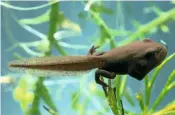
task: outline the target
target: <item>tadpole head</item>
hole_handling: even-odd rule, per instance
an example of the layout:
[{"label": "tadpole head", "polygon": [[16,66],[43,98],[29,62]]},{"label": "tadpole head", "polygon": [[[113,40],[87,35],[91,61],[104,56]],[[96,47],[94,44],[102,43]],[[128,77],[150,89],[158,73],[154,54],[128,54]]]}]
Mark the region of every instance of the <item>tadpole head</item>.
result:
[{"label": "tadpole head", "polygon": [[140,47],[142,47],[142,51],[141,49],[139,53],[138,51],[138,58],[133,61],[131,61],[131,63],[128,69],[128,71],[129,75],[130,75],[135,78],[139,80],[142,80],[145,76],[147,74],[153,69],[162,63],[165,58],[167,54],[167,49],[163,44],[156,42],[155,42],[150,39],[146,39],[142,41],[140,41]]},{"label": "tadpole head", "polygon": [[167,46],[164,44],[156,42],[151,41],[147,51],[145,53],[145,60],[146,60],[151,63],[154,63],[153,67],[154,65],[154,67],[160,65],[158,64],[162,63],[165,58],[167,54]]}]

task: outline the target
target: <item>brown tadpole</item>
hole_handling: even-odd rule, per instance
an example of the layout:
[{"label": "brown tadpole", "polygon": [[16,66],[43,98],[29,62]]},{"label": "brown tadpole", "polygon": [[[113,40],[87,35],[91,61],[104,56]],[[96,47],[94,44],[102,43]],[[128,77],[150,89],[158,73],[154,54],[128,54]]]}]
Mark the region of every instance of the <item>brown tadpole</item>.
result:
[{"label": "brown tadpole", "polygon": [[46,57],[34,58],[30,59],[20,60],[9,62],[9,68],[14,69],[18,71],[26,72],[28,71],[35,74],[35,73],[39,73],[40,76],[44,75],[42,74],[48,75],[52,74],[57,75],[57,73],[65,72],[68,75],[67,73],[72,73],[91,70],[97,68],[96,72],[95,73],[95,79],[96,83],[100,84],[105,87],[108,85],[102,81],[101,81],[99,77],[102,76],[110,79],[114,79],[116,75],[117,74],[122,75],[127,74],[134,78],[138,80],[142,80],[146,74],[147,74],[153,69],[159,65],[165,58],[167,54],[167,50],[165,46],[160,43],[152,41],[151,39],[144,39],[144,40],[132,42],[132,43],[112,49],[110,51],[95,53],[95,50],[99,47],[94,47],[94,46],[90,49],[87,56],[64,56]]}]

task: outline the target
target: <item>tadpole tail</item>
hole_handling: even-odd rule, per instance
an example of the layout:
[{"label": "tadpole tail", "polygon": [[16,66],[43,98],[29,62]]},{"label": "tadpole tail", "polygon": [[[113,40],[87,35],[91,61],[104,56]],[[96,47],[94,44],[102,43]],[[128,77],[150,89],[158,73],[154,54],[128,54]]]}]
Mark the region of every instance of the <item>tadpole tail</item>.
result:
[{"label": "tadpole tail", "polygon": [[78,72],[86,71],[103,66],[104,62],[103,60],[95,56],[60,56],[56,57],[56,56],[54,57],[49,57],[35,58],[20,60],[18,60],[10,62],[9,63],[8,65],[11,70],[19,71],[33,73],[38,73],[38,75],[42,75],[44,74],[49,75],[55,73],[53,74],[61,73],[66,74],[66,75]]}]

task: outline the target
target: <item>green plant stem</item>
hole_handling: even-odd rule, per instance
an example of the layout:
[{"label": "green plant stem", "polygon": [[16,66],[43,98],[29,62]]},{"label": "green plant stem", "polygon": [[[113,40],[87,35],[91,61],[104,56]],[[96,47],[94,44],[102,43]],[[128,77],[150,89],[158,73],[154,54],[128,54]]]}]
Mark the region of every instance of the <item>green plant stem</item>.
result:
[{"label": "green plant stem", "polygon": [[175,87],[175,81],[169,85],[168,88],[169,89],[171,89]]},{"label": "green plant stem", "polygon": [[49,113],[52,115],[56,115],[55,111],[52,110],[43,105],[43,107],[47,112],[48,110],[48,114]]},{"label": "green plant stem", "polygon": [[149,94],[150,84],[148,75],[146,75],[145,80],[145,110],[146,108],[145,112],[146,111],[149,105],[149,104],[150,100],[149,102],[150,98]]},{"label": "green plant stem", "polygon": [[135,101],[134,103],[133,96],[128,92],[130,91],[126,88],[124,91],[124,96],[128,102],[131,106],[135,106]]},{"label": "green plant stem", "polygon": [[110,40],[110,44],[111,48],[117,47],[116,46],[113,36],[112,36],[109,28],[103,20],[99,15],[99,14],[96,13],[91,10],[88,11],[92,14],[92,15],[95,21],[96,20],[98,23],[99,28],[100,26],[101,38],[100,44],[104,44],[105,43],[105,39],[108,38]]},{"label": "green plant stem", "polygon": [[119,109],[117,105],[117,101],[113,91],[113,88],[109,87],[108,90],[108,96],[107,97],[109,105],[114,114],[114,115],[118,115],[119,113],[120,112],[116,109]]},{"label": "green plant stem", "polygon": [[141,36],[139,35],[143,35],[150,32],[150,30],[156,28],[161,25],[174,18],[175,16],[175,8],[172,9],[159,15],[160,16],[150,22],[141,26],[141,27],[136,30],[136,32],[131,35],[125,40],[124,39],[121,43],[120,41],[120,45],[123,45],[129,43],[133,41],[139,37]]},{"label": "green plant stem", "polygon": [[141,110],[144,111],[144,104],[142,91],[140,90],[141,91],[137,94],[136,95],[136,99],[138,100]]},{"label": "green plant stem", "polygon": [[157,67],[152,76],[152,78],[150,82],[150,86],[151,84],[150,88],[152,88],[152,86],[154,83],[157,76],[160,71],[164,66],[165,64],[175,57],[175,53],[172,54],[168,57]]},{"label": "green plant stem", "polygon": [[121,95],[120,94],[120,90],[121,86],[120,88],[122,81],[121,83],[122,79],[122,76],[121,75],[117,75],[116,78],[115,82],[116,92],[117,97],[119,100]]},{"label": "green plant stem", "polygon": [[49,3],[38,6],[34,7],[27,7],[29,8],[24,7],[20,7],[14,6],[10,4],[7,4],[5,0],[5,2],[1,2],[0,0],[0,5],[4,6],[5,7],[10,8],[15,10],[24,11],[34,10],[34,11],[39,9],[44,8],[53,4],[57,2],[59,2],[55,0],[54,2],[54,0],[50,2]]},{"label": "green plant stem", "polygon": [[[120,105],[117,97],[116,96],[116,90],[115,92],[116,89],[111,87],[111,82],[112,81],[108,80],[108,87],[107,88],[102,86],[105,96],[112,111],[114,115],[119,115],[120,111],[118,110],[121,109],[117,106]],[[101,77],[101,80],[104,81],[103,77]]]},{"label": "green plant stem", "polygon": [[147,102],[146,100],[146,106],[148,107],[149,106],[151,93],[153,84],[154,84],[156,78],[160,71],[164,66],[165,64],[169,62],[169,61],[175,57],[175,53],[172,54],[163,61],[155,70],[150,81],[148,82],[147,89],[148,87],[146,94],[146,98]]},{"label": "green plant stem", "polygon": [[153,105],[151,109],[151,112],[154,111],[162,100],[169,90],[170,90],[172,89],[168,87],[172,81],[175,76],[175,69],[170,75],[168,78],[168,79],[162,91]]},{"label": "green plant stem", "polygon": [[122,97],[125,89],[126,87],[127,79],[127,75],[123,75],[122,77],[123,79],[122,78],[121,83],[120,88],[118,84],[118,88],[120,89],[119,96],[120,97]]},{"label": "green plant stem", "polygon": [[[170,113],[170,112],[174,111],[175,113],[175,104],[173,103],[174,104],[170,104],[165,107],[159,111],[153,114],[154,115],[166,115],[164,114],[171,115],[175,115]],[[169,113],[171,114],[168,114]]]},{"label": "green plant stem", "polygon": [[[50,108],[56,112],[57,112],[57,110],[49,94],[47,89],[44,85],[43,83],[44,79],[43,77],[40,77],[36,83],[36,88],[34,92],[35,95],[34,100],[32,104],[32,108],[28,111],[29,115],[34,115],[36,111],[37,115],[40,115],[40,113],[38,109],[39,107],[39,103],[41,98],[47,103]],[[51,8],[50,17],[49,26],[49,30],[48,39],[50,44],[49,51],[45,53],[45,56],[47,56],[51,55],[52,46],[55,45],[55,46],[61,48],[59,47],[61,46],[55,44],[57,43],[53,37],[53,35],[56,31],[57,27],[57,22],[58,6],[58,2],[54,4],[52,4]],[[59,50],[62,55],[65,55],[65,53],[60,49]],[[41,90],[42,89],[44,90]]]},{"label": "green plant stem", "polygon": [[40,83],[42,83],[44,79],[43,78],[39,78],[39,79],[36,83],[35,85],[36,87],[34,91],[34,95],[35,93],[34,99],[32,103],[32,107],[27,111],[26,115],[36,115],[34,114],[38,115],[42,115],[41,114],[39,110],[40,98],[41,98],[40,95],[40,87],[38,87]]},{"label": "green plant stem", "polygon": [[46,104],[53,110],[55,114],[57,113],[57,109],[50,95],[49,96],[49,92],[43,83],[44,78],[43,81],[41,77],[42,82],[40,82],[39,86],[38,84],[40,91],[40,95],[41,99],[43,99]]},{"label": "green plant stem", "polygon": [[56,48],[62,55],[66,55],[66,54],[62,48],[60,46],[55,39],[53,35],[54,35],[55,32],[56,34],[57,28],[57,21],[59,17],[58,16],[58,5],[59,7],[58,2],[54,3],[51,7],[51,8],[49,20],[49,28],[48,39],[50,44],[49,47],[50,50],[47,52],[46,53],[47,56],[51,54],[51,51],[54,44]]}]

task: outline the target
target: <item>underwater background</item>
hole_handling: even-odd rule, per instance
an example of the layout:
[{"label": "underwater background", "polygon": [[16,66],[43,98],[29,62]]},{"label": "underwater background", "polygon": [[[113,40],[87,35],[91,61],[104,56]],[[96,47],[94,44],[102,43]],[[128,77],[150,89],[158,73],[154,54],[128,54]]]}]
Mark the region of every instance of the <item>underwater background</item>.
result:
[{"label": "underwater background", "polygon": [[[123,107],[126,115],[130,115],[134,114],[139,115],[165,115],[175,115],[175,28],[175,2],[173,1],[156,2],[150,1],[141,2],[137,1],[133,2],[125,1],[65,1],[58,2],[34,1],[9,1],[11,2],[2,1],[1,4],[1,77],[9,77],[14,80],[7,83],[1,83],[1,114],[4,115],[114,115],[122,115],[122,105]],[[67,78],[55,76],[47,78],[41,78],[23,73],[11,72],[8,68],[8,62],[18,59],[35,57],[67,55],[87,55],[88,50],[94,45],[99,45],[100,47],[97,51],[106,51],[111,49],[143,38],[150,38],[157,42],[161,41],[166,43],[168,47],[168,55],[164,62],[158,67],[148,74],[144,80],[138,81],[126,75],[122,76],[118,75],[114,80],[111,80],[112,86],[109,90],[109,96],[105,97],[103,90],[100,86],[95,83],[94,78],[95,69],[86,74],[81,74],[77,76],[65,77]],[[113,93],[113,87],[116,87],[117,100],[115,100]],[[118,101],[122,100],[123,105]]]}]

